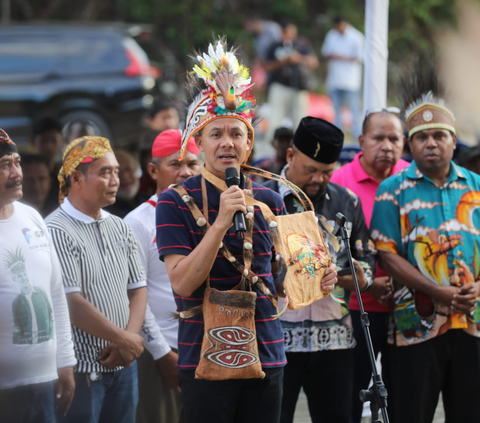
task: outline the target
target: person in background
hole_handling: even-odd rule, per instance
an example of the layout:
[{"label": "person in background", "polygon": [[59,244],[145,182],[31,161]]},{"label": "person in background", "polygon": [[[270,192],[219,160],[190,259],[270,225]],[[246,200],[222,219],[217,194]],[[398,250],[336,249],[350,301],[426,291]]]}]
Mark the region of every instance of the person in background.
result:
[{"label": "person in background", "polygon": [[322,55],[328,59],[328,71],[326,84],[335,109],[335,122],[336,126],[344,129],[342,125],[342,108],[344,103],[348,103],[352,114],[353,120],[352,133],[353,139],[357,139],[360,134],[360,94],[362,82],[362,66],[364,59],[364,38],[363,34],[352,26],[342,16],[337,16],[334,20],[334,28],[330,30],[327,34],[322,47]]},{"label": "person in background", "polygon": [[319,62],[309,42],[304,38],[298,36],[298,30],[296,25],[289,21],[285,21],[281,23],[282,31],[282,40],[272,45],[266,56],[263,68],[270,74],[268,95],[269,115],[268,120],[269,124],[266,139],[273,139],[274,130],[280,126],[284,117],[291,116],[293,127],[297,127],[303,117],[307,115],[308,101],[308,90],[312,88],[312,70],[319,66]]},{"label": "person in background", "polygon": [[75,352],[78,362],[75,372],[76,394],[66,418],[57,420],[67,422],[101,422],[134,423],[138,398],[136,360],[143,351],[143,339],[139,334],[145,318],[147,297],[145,275],[139,258],[137,241],[131,228],[121,219],[106,212],[102,208],[114,202],[119,185],[118,170],[119,166],[107,139],[100,137],[82,137],[68,144],[63,157],[63,164],[59,173],[60,187],[59,199],[60,207],[47,218],[47,226],[59,257],[72,326]]},{"label": "person in background", "polygon": [[131,211],[146,201],[148,197],[139,191],[140,187],[140,178],[141,170],[138,162],[133,155],[124,150],[116,150],[115,156],[120,166],[119,169],[119,174],[120,184],[117,193],[117,197],[115,203],[105,208],[105,210],[119,217],[123,218]]},{"label": "person in background", "polygon": [[21,164],[23,175],[23,193],[22,202],[32,207],[39,212],[43,219],[58,207],[58,199],[54,198],[50,195],[52,184],[52,178],[50,174],[48,161],[40,155],[23,155]]},{"label": "person in background", "polygon": [[31,143],[36,152],[48,162],[49,169],[51,173],[57,175],[60,166],[61,158],[61,153],[64,146],[64,141],[62,135],[62,128],[58,121],[52,118],[45,118],[35,123],[33,133],[31,140]]},{"label": "person in background", "polygon": [[144,326],[141,330],[148,331],[145,344],[146,351],[138,358],[139,400],[136,423],[159,423],[163,422],[178,423],[181,417],[181,401],[179,392],[177,363],[178,359],[178,321],[170,316],[177,310],[165,264],[158,259],[156,240],[155,210],[159,195],[172,184],[180,183],[200,172],[199,151],[192,137],[187,146],[187,152],[183,160],[179,162],[182,132],[178,130],[165,130],[157,137],[152,147],[152,161],[148,167],[149,173],[157,185],[157,192],[148,200],[127,215],[124,220],[131,226],[138,240],[140,258],[147,275],[148,302],[159,328],[158,333],[152,333],[151,329]]},{"label": "person in background", "polygon": [[148,116],[146,119],[147,126],[152,130],[158,133],[168,129],[178,129],[180,119],[178,111],[176,107],[172,101],[161,100],[154,103],[154,104],[149,111]]},{"label": "person in background", "polygon": [[[338,282],[334,292],[337,300],[330,296],[299,310],[287,310],[281,318],[288,363],[285,368],[281,423],[292,423],[300,389],[303,388],[307,396],[311,419],[315,423],[323,421],[349,423],[351,413],[354,336],[349,310],[350,293],[355,289],[345,247],[332,235],[336,214],[340,212],[345,215],[350,238],[350,245],[360,289],[364,291],[372,285],[375,258],[360,201],[354,193],[329,181],[343,148],[344,135],[342,131],[327,121],[312,117],[304,117],[294,135],[292,147],[287,150],[287,164],[280,174],[304,191],[312,201],[321,231],[337,266]],[[272,180],[263,184],[282,195],[287,212],[291,214],[303,212],[303,208],[291,190],[283,188],[277,181]]]},{"label": "person in background", "polygon": [[[394,108],[386,108],[367,112],[362,128],[362,134],[359,138],[359,142],[362,152],[358,153],[351,163],[345,165],[333,173],[331,181],[351,190],[360,198],[367,226],[369,227],[373,210],[376,192],[380,183],[409,165],[410,164],[400,158],[402,153],[405,140],[402,123],[398,114],[401,110]],[[362,295],[364,307],[369,315],[370,329],[375,355],[382,354],[382,371],[385,384],[390,395],[389,360],[390,350],[387,342],[390,316],[390,312],[386,305],[387,300],[393,289],[391,285],[389,275],[377,266],[374,282],[370,289]],[[355,337],[357,344],[354,350],[354,367],[352,423],[361,423],[363,406],[359,398],[360,389],[367,389],[372,373],[369,363],[369,356],[361,321],[358,300],[354,291],[350,304],[350,310]],[[389,414],[394,417],[392,402],[389,402]]]},{"label": "person in background", "polygon": [[6,133],[0,129],[0,264],[1,268],[0,277],[0,421],[12,423],[34,422],[39,423],[50,423],[55,421],[55,402],[57,402],[58,412],[63,415],[67,413],[74,394],[75,385],[73,368],[76,364],[71,333],[69,316],[58,258],[43,219],[33,208],[17,201],[22,197],[22,176],[21,159],[16,146]]},{"label": "person in background", "polygon": [[58,204],[58,197],[59,183],[57,178],[59,170],[61,166],[61,155],[65,144],[62,136],[61,127],[58,121],[52,118],[45,118],[35,123],[33,134],[31,140],[31,144],[37,153],[47,161],[51,178],[51,186],[49,195],[47,200],[49,204]]},{"label": "person in background", "polygon": [[249,16],[244,21],[244,28],[255,37],[255,50],[256,58],[264,61],[272,44],[280,42],[282,38],[282,32],[281,27],[277,22],[260,19],[258,16]]},{"label": "person in background", "polygon": [[459,165],[464,167],[469,170],[477,174],[480,174],[480,145],[476,145],[476,146],[465,148],[458,154],[457,159]]},{"label": "person in background", "polygon": [[274,136],[272,141],[272,145],[275,150],[275,156],[258,161],[254,163],[254,166],[272,172],[278,175],[287,163],[286,157],[287,151],[291,144],[293,137],[293,133],[291,129],[283,127],[275,129]]},{"label": "person in background", "polygon": [[160,132],[170,129],[178,129],[180,124],[180,119],[178,111],[174,103],[163,99],[160,99],[153,104],[146,119],[146,123],[148,127],[141,135],[139,141],[139,145],[134,147],[138,148],[139,158],[142,174],[140,181],[140,192],[148,196],[153,195],[156,191],[156,185],[150,176],[148,170],[148,165],[151,160],[151,149],[154,141]]}]

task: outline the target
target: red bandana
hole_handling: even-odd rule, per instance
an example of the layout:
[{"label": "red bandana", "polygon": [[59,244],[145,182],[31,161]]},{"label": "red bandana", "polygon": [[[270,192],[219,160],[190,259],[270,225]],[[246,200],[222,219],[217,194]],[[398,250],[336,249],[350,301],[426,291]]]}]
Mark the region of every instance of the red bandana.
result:
[{"label": "red bandana", "polygon": [[[157,136],[153,144],[152,149],[152,158],[160,158],[168,156],[176,152],[179,152],[181,148],[182,130],[164,130],[161,134]],[[186,150],[198,156],[199,154],[199,150],[195,143],[193,136],[188,142]]]}]

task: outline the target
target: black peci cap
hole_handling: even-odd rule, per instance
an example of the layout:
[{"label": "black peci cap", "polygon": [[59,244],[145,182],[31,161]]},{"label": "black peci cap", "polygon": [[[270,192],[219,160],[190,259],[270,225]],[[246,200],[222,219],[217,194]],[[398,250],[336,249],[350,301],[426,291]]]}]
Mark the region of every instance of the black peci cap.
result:
[{"label": "black peci cap", "polygon": [[330,164],[338,161],[343,147],[344,135],[342,131],[334,125],[322,119],[308,116],[302,119],[294,135],[293,144],[303,153],[309,157],[321,163]]}]

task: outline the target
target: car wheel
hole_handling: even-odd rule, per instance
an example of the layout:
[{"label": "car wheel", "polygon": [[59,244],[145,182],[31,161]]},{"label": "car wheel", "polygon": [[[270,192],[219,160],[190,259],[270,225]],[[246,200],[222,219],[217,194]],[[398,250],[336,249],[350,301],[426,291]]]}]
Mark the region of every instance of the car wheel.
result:
[{"label": "car wheel", "polygon": [[62,126],[62,132],[64,139],[68,142],[72,141],[72,140],[81,136],[90,135],[102,136],[111,140],[111,132],[109,126],[99,114],[86,110],[75,110],[62,115],[59,120]]}]

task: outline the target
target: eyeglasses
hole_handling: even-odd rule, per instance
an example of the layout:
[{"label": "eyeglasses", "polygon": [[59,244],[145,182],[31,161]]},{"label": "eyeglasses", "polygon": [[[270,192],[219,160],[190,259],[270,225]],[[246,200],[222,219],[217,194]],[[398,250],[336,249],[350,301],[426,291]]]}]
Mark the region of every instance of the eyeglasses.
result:
[{"label": "eyeglasses", "polygon": [[386,108],[382,108],[370,110],[366,111],[365,118],[372,114],[377,113],[386,112],[390,113],[399,114],[401,113],[401,110],[397,107],[384,107]]}]

